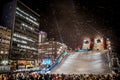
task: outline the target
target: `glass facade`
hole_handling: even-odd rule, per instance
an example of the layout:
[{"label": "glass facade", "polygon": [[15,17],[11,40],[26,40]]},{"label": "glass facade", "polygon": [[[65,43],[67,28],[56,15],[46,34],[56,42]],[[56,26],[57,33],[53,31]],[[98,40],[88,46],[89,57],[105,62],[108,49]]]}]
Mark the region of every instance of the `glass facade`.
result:
[{"label": "glass facade", "polygon": [[37,52],[38,54],[38,44],[39,28],[39,15],[37,14],[26,6],[26,4],[25,6],[22,2],[18,1],[16,7],[15,22],[13,32],[13,36],[11,57],[12,60],[16,60],[18,62],[17,60],[20,60],[18,61],[22,60],[33,61],[35,60],[34,56]]},{"label": "glass facade", "polygon": [[24,62],[24,67],[31,66],[31,65],[26,63],[31,62],[33,67],[34,64],[35,66],[35,62],[36,58],[35,57],[38,52],[38,46],[39,28],[39,19],[40,15],[39,15],[32,10],[21,2],[22,1],[16,0],[9,0],[11,1],[0,2],[3,5],[0,5],[0,72],[4,72],[5,70],[7,71],[19,68],[19,62]]}]

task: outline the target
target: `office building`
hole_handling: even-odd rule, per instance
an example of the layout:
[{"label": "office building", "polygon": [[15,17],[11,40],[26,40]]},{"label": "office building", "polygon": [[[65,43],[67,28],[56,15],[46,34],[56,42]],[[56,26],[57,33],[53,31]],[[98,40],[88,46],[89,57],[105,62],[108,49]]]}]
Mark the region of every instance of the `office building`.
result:
[{"label": "office building", "polygon": [[39,43],[41,43],[47,41],[47,33],[43,31],[40,31],[39,34]]},{"label": "office building", "polygon": [[39,28],[39,18],[40,16],[36,13],[21,2],[19,1],[17,1],[16,9],[15,14],[15,19],[13,32],[13,36],[12,47],[11,52],[10,56],[11,54],[11,58],[13,61],[13,65],[15,64],[17,69],[21,68],[32,67],[35,65],[35,60],[34,56],[38,53],[38,44]]},{"label": "office building", "polygon": [[14,18],[15,12],[16,0],[10,0],[12,1],[4,0],[0,0],[1,5],[0,6],[0,73],[4,73],[7,72],[7,74],[10,70],[10,64],[11,60],[9,58],[11,48],[12,44],[11,46],[12,36],[12,31],[14,24]]},{"label": "office building", "polygon": [[10,70],[10,66],[9,61],[10,63],[9,56],[10,45],[11,39],[11,30],[5,27],[1,26],[0,27],[0,72],[5,72]]}]

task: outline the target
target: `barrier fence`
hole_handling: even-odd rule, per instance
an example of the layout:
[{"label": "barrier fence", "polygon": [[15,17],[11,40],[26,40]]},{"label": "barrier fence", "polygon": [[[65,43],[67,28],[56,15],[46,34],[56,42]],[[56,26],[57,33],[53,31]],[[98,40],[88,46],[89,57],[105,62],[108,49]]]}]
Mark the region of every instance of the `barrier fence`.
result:
[{"label": "barrier fence", "polygon": [[60,63],[62,59],[67,53],[65,50],[64,52],[59,55],[54,64],[45,70],[42,70],[38,71],[38,75],[40,72],[40,74],[48,72],[51,70]]}]

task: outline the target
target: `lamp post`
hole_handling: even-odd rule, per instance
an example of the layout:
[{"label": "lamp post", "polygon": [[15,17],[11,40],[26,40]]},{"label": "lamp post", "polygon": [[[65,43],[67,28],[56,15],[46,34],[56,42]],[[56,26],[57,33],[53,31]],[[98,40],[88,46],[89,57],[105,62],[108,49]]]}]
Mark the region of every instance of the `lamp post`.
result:
[{"label": "lamp post", "polygon": [[42,44],[43,43],[39,42],[39,46],[40,48],[38,54],[38,64],[41,64],[41,60],[43,55],[42,52],[42,47],[43,49]]},{"label": "lamp post", "polygon": [[56,41],[55,43],[54,38],[51,39],[52,44],[51,48],[52,46],[52,50],[53,62],[54,62],[56,58]]},{"label": "lamp post", "polygon": [[110,72],[112,72],[112,68],[111,70],[112,67],[111,58],[111,52],[112,48],[111,47],[111,43],[109,39],[107,39],[107,47],[108,51],[107,54],[108,60],[109,64],[108,62]]}]

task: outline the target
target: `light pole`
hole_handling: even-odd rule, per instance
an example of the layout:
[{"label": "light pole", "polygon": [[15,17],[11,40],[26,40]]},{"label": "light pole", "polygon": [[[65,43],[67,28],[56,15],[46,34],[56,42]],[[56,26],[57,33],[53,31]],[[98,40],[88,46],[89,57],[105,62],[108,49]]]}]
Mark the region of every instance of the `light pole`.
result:
[{"label": "light pole", "polygon": [[111,43],[109,39],[107,37],[107,46],[108,52],[107,52],[108,64],[110,72],[112,72],[112,68],[111,70],[112,66],[111,59]]},{"label": "light pole", "polygon": [[111,70],[112,66],[111,63],[111,59],[110,55],[111,55],[109,48],[107,53],[108,61],[108,65],[111,73],[112,72],[112,68]]},{"label": "light pole", "polygon": [[42,66],[41,63],[42,63],[43,53],[42,54],[43,50],[43,47],[44,49],[42,42],[39,42],[39,46],[38,57],[38,64],[40,64],[40,68]]},{"label": "light pole", "polygon": [[50,39],[52,51],[51,50],[52,54],[52,61],[54,64],[55,57],[54,59],[54,54],[53,50],[54,46],[54,38],[53,38],[51,39]]}]

